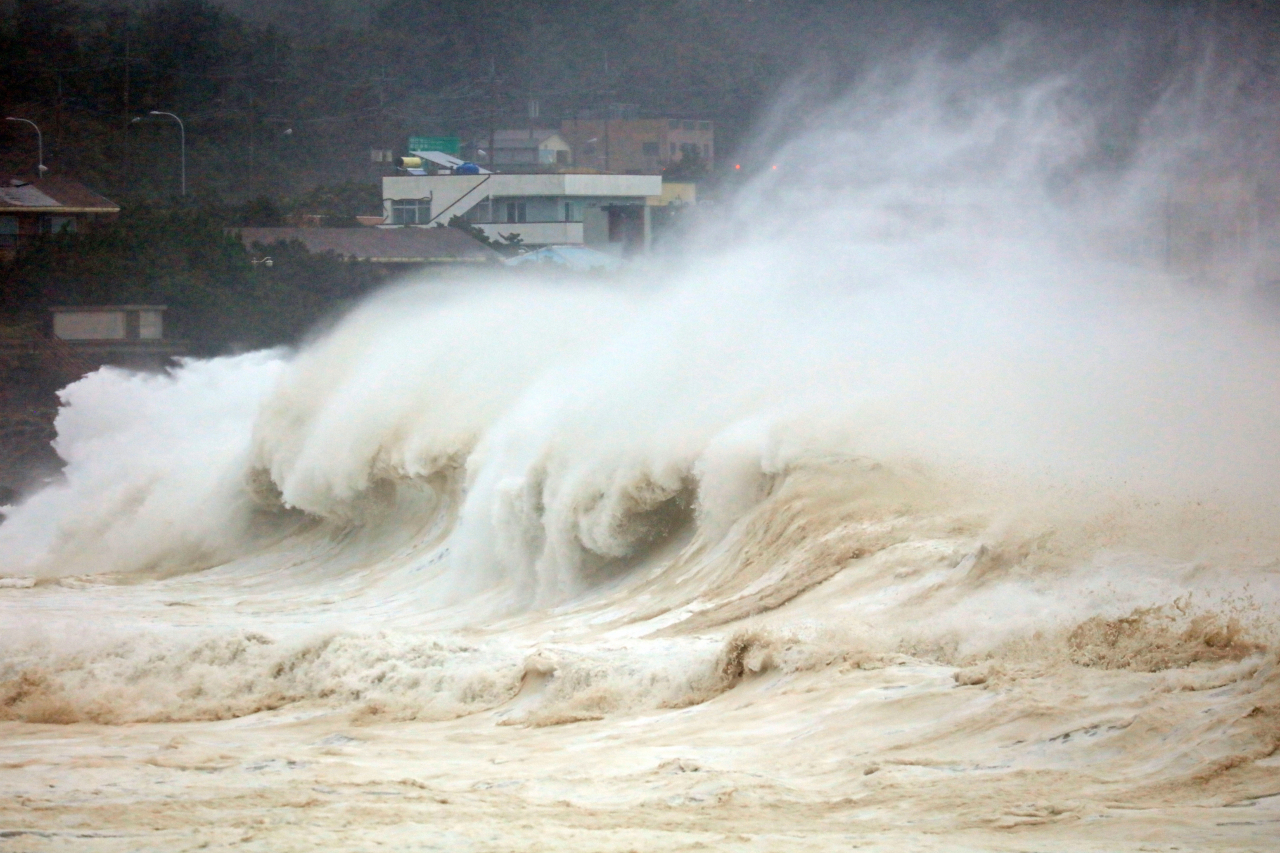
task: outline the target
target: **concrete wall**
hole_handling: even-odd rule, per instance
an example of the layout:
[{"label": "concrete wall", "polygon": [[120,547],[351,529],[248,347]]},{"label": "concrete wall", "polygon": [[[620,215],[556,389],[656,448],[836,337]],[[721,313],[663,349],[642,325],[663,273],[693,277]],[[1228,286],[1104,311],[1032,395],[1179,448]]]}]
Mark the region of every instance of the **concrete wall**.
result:
[{"label": "concrete wall", "polygon": [[481,175],[445,176],[400,176],[383,178],[383,204],[386,221],[391,221],[391,201],[398,199],[432,199],[432,213],[435,220],[446,224],[453,215],[463,214],[488,194],[488,190],[480,191],[480,187],[488,179],[497,176]]},{"label": "concrete wall", "polygon": [[674,203],[685,205],[697,205],[697,184],[692,182],[674,182],[664,181],[662,185],[662,193],[658,196],[652,196],[647,199],[647,203],[651,206],[666,206]]},{"label": "concrete wall", "polygon": [[52,308],[53,331],[56,338],[69,341],[159,341],[163,339],[163,308],[151,306],[117,306],[119,307]]}]

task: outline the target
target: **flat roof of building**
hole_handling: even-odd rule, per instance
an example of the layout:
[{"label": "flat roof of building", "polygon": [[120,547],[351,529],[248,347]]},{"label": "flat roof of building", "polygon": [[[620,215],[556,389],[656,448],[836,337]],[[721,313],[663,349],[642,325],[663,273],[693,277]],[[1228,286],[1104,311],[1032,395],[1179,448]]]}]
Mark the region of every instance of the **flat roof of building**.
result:
[{"label": "flat roof of building", "polygon": [[459,229],[446,227],[361,227],[348,228],[296,227],[235,228],[246,247],[257,243],[265,247],[281,241],[299,240],[311,253],[332,252],[350,258],[380,263],[476,263],[497,262],[502,259],[499,254]]}]

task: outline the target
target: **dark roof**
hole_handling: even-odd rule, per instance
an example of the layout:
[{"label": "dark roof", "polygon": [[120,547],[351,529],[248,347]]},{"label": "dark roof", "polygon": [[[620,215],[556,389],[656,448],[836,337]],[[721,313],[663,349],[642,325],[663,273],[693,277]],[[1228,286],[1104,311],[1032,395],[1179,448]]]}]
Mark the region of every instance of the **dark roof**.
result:
[{"label": "dark roof", "polygon": [[38,181],[0,174],[0,211],[11,212],[88,213],[118,213],[120,209],[116,203],[94,192],[79,182],[60,176],[46,176]]},{"label": "dark roof", "polygon": [[390,228],[368,227],[336,228],[303,227],[236,228],[245,245],[261,244],[265,246],[281,241],[299,240],[312,253],[331,251],[347,257],[383,263],[417,263],[434,262],[467,263],[497,262],[501,259],[498,253],[456,228],[442,227],[396,227]]}]

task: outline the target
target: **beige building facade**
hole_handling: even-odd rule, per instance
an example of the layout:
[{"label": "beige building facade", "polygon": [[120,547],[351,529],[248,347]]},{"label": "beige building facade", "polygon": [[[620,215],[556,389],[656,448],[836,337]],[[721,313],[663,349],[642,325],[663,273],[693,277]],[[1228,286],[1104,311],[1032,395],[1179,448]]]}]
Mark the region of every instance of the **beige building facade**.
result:
[{"label": "beige building facade", "polygon": [[716,154],[713,121],[666,118],[656,119],[575,119],[563,120],[559,134],[573,150],[573,165],[608,172],[630,174],[659,174],[669,165],[695,157],[709,167],[714,165]]}]

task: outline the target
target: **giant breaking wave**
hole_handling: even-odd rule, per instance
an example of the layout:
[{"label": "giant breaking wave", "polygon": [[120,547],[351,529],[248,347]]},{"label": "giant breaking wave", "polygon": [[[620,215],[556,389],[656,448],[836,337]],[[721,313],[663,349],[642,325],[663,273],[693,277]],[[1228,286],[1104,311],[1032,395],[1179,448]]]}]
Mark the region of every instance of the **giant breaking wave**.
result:
[{"label": "giant breaking wave", "polygon": [[[954,667],[960,685],[998,685],[1029,666],[1184,672],[1168,691],[1243,683],[1238,702],[1270,709],[1237,735],[1251,761],[1265,758],[1278,681],[1274,645],[1280,429],[1277,335],[1246,292],[1192,288],[1149,260],[1143,241],[1170,169],[1158,108],[1123,174],[1098,174],[1070,85],[1057,80],[1013,87],[1009,67],[989,58],[961,72],[931,64],[904,78],[878,79],[819,118],[697,243],[610,280],[487,276],[393,286],[296,349],[187,361],[162,376],[103,369],[66,388],[57,426],[65,477],[17,505],[0,528],[6,591],[0,718],[43,722],[213,721],[291,706],[340,710],[361,719],[446,719],[493,711],[499,722],[537,726],[704,704],[759,673],[885,666],[906,660]],[[111,614],[89,633],[73,630],[89,611]],[[1169,758],[1186,775],[1195,761]]]}]

